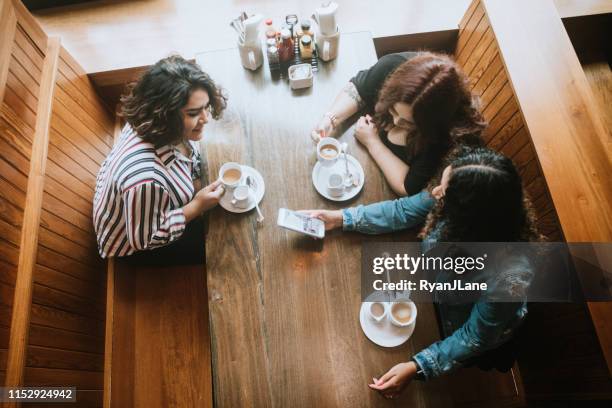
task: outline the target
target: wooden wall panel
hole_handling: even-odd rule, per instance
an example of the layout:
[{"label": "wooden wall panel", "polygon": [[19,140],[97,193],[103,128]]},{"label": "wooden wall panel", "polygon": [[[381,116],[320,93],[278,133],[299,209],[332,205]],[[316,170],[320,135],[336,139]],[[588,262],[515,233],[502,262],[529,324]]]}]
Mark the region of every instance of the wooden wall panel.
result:
[{"label": "wooden wall panel", "polygon": [[[105,279],[106,264],[99,258],[92,222],[92,203],[97,171],[112,146],[113,117],[98,96],[85,72],[60,45],[57,39],[50,40],[19,0],[0,1],[0,16],[4,25],[0,28],[0,197],[0,383],[28,385],[73,385],[79,387],[77,406],[102,406],[106,286]],[[22,236],[22,229],[30,231]]]},{"label": "wooden wall panel", "polygon": [[484,138],[488,147],[503,153],[512,159],[523,177],[523,183],[534,205],[540,231],[550,239],[559,239],[563,236],[553,204],[522,114],[502,59],[493,29],[487,17],[485,7],[477,0],[472,3],[460,25],[455,57],[469,78],[471,91],[479,98],[483,115],[489,124],[484,134]]},{"label": "wooden wall panel", "polygon": [[3,2],[0,9],[3,25],[0,29],[3,36],[0,40],[1,73],[0,78],[0,149],[2,153],[0,159],[0,231],[0,375],[3,386],[6,373],[13,300],[16,281],[23,218],[36,113],[39,88],[37,80],[41,75],[42,57],[38,64],[31,61],[25,67],[18,60],[28,52],[33,52],[38,55],[39,48],[24,36],[24,29],[18,22],[16,15],[8,2]]},{"label": "wooden wall panel", "polygon": [[56,84],[55,84],[48,151],[48,159],[41,222],[39,230],[39,249],[34,278],[35,288],[32,304],[30,334],[25,380],[26,384],[46,384],[50,385],[73,384],[89,393],[87,398],[95,405],[101,405],[103,388],[105,316],[105,279],[106,265],[98,255],[92,220],[92,205],[97,171],[110,149],[114,124],[112,116],[100,100],[84,72],[62,47],[60,54]]}]

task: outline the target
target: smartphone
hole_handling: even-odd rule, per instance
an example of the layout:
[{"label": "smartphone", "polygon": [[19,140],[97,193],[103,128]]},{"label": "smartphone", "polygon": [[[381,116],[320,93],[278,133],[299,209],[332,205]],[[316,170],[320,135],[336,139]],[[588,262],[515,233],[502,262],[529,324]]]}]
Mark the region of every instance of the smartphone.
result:
[{"label": "smartphone", "polygon": [[320,239],[324,237],[325,233],[325,226],[323,221],[317,218],[283,208],[280,207],[278,215],[277,224],[282,227]]}]

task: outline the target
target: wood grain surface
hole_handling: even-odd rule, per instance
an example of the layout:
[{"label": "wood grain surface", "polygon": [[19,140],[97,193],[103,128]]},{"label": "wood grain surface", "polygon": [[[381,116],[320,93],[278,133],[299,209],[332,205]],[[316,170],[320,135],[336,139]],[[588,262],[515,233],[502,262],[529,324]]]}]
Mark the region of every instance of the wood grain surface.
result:
[{"label": "wood grain surface", "polygon": [[342,34],[340,54],[337,60],[320,66],[312,88],[292,92],[287,82],[271,80],[266,64],[255,73],[242,69],[236,49],[199,54],[196,59],[207,73],[227,90],[229,98],[228,110],[220,121],[208,124],[204,132],[203,149],[209,181],[215,179],[222,164],[231,160],[257,168],[265,178],[266,192],[260,206],[266,218],[264,225],[257,225],[255,213],[232,214],[219,207],[210,212],[206,244],[215,405],[219,407],[255,406],[300,407],[339,407],[384,406],[441,407],[450,405],[448,394],[444,392],[444,378],[425,384],[415,383],[396,401],[386,400],[366,386],[373,376],[379,376],[395,364],[403,362],[439,337],[432,305],[421,304],[415,333],[407,343],[394,349],[380,348],[366,338],[359,325],[360,291],[360,255],[362,242],[402,239],[405,235],[371,236],[334,232],[320,242],[276,226],[277,209],[284,207],[291,209],[322,208],[335,209],[394,198],[379,171],[363,148],[356,143],[350,129],[340,138],[364,167],[366,179],[363,191],[349,203],[333,203],[321,197],[315,190],[311,180],[311,173],[316,160],[314,143],[310,139],[310,131],[338,92],[357,71],[371,66],[376,60],[370,33]]},{"label": "wood grain surface", "polygon": [[[612,183],[609,176],[612,171],[612,137],[604,125],[601,111],[570,40],[552,1],[531,2],[524,0],[509,3],[497,0],[483,0],[487,15],[494,30],[505,66],[528,129],[565,238],[569,242],[610,242],[612,238]],[[610,373],[612,373],[612,329],[608,322],[612,313],[612,302],[590,302],[589,309]]]},{"label": "wood grain surface", "polygon": [[124,264],[121,260],[114,260],[113,316],[112,321],[112,361],[110,365],[112,380],[106,402],[112,407],[212,407],[210,348],[206,288],[205,278],[206,272],[201,265],[165,267],[135,267]]},{"label": "wood grain surface", "polygon": [[21,233],[19,259],[14,295],[15,297],[11,322],[11,331],[8,352],[6,386],[17,386],[22,384],[27,350],[28,328],[30,322],[31,304],[33,288],[33,277],[38,241],[38,231],[41,213],[44,181],[47,155],[51,110],[51,104],[56,75],[60,44],[59,39],[54,38],[48,40],[41,80],[41,87],[37,109],[37,116],[28,177],[27,194],[28,199],[25,205]]}]

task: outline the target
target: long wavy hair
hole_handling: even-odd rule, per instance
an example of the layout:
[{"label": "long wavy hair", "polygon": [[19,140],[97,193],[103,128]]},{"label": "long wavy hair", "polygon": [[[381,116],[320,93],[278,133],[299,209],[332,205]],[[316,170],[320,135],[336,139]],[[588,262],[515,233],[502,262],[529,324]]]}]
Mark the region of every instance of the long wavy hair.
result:
[{"label": "long wavy hair", "polygon": [[486,124],[468,87],[468,80],[456,62],[447,55],[428,52],[423,52],[401,64],[385,81],[379,93],[378,100],[375,106],[374,121],[381,132],[394,122],[389,110],[395,103],[402,102],[411,105],[415,127],[415,134],[407,146],[409,154],[415,154],[429,146],[434,146],[442,150],[447,150],[453,146],[461,143],[473,145],[481,145],[480,136]]},{"label": "long wavy hair", "polygon": [[121,114],[140,137],[152,143],[157,147],[170,144],[176,144],[182,140],[184,130],[182,109],[187,103],[193,91],[201,89],[207,92],[210,100],[211,115],[215,119],[219,118],[226,106],[227,99],[220,88],[213,81],[195,62],[189,61],[178,55],[173,55],[159,61],[148,69],[137,81],[129,85],[126,94],[121,97]]},{"label": "long wavy hair", "polygon": [[544,239],[536,230],[534,213],[522,186],[520,175],[510,159],[492,150],[485,148],[472,148],[465,147],[455,150],[450,158],[451,174],[444,197],[438,201],[428,218],[420,236],[424,237],[439,227],[439,242],[499,242],[540,241]]}]

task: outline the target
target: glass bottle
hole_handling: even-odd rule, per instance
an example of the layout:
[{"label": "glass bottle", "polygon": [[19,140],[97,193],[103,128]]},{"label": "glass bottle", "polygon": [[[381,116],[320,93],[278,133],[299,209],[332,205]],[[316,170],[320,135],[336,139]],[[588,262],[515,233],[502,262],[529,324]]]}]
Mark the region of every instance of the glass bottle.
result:
[{"label": "glass bottle", "polygon": [[312,37],[307,34],[303,34],[300,40],[300,55],[302,59],[307,59],[312,58],[313,49],[312,44]]},{"label": "glass bottle", "polygon": [[295,57],[294,43],[292,38],[291,33],[288,29],[282,29],[281,32],[281,40],[278,47],[279,58],[281,62],[287,62],[291,60]]},{"label": "glass bottle", "polygon": [[275,38],[276,38],[277,32],[273,25],[273,20],[268,18],[265,22],[265,27],[264,31],[266,39]]}]

